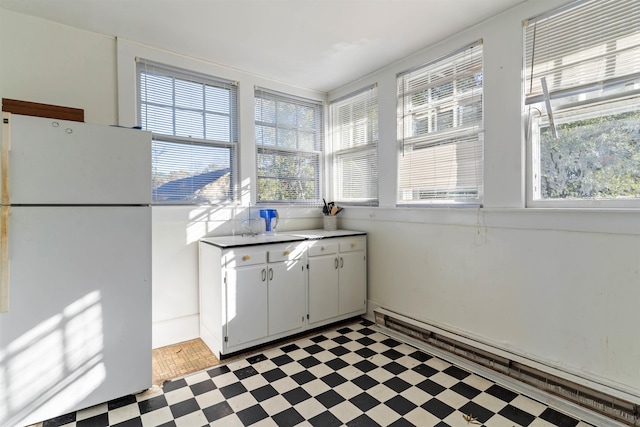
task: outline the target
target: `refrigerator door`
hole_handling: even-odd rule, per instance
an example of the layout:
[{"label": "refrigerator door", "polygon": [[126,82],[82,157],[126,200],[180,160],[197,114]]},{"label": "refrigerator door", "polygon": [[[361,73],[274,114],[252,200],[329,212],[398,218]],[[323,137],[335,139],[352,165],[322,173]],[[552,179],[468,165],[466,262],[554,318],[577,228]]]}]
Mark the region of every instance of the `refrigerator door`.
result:
[{"label": "refrigerator door", "polygon": [[9,215],[10,311],[0,314],[0,426],[27,425],[147,389],[152,384],[151,301],[151,207],[11,207]]},{"label": "refrigerator door", "polygon": [[39,205],[108,205],[149,204],[151,200],[151,134],[146,131],[11,114],[3,114],[2,165],[2,204]]}]

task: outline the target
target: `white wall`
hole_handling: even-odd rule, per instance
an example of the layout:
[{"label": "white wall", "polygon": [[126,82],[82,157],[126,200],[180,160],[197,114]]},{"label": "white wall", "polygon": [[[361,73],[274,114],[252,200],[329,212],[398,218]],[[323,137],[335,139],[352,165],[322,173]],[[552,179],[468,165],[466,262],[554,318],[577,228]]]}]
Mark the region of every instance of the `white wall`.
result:
[{"label": "white wall", "polygon": [[115,42],[113,38],[58,25],[50,22],[3,10],[0,31],[2,47],[0,93],[6,98],[53,104],[85,109],[85,122],[111,125],[117,123],[117,81],[115,73]]},{"label": "white wall", "polygon": [[[326,99],[326,95],[267,80],[223,67],[106,36],[95,34],[5,10],[0,8],[0,94],[4,97],[85,109],[85,122],[131,126],[135,124],[135,56],[239,81],[241,104],[241,159],[240,168],[243,206],[205,208],[195,207],[153,207],[153,348],[199,337],[198,312],[198,239],[203,236],[231,234],[241,229],[241,222],[249,216],[256,217],[255,198],[247,189],[255,179],[255,153],[253,121],[253,87],[258,85],[310,98]],[[321,226],[320,209],[301,207],[278,207],[282,219],[279,230],[314,228]]]},{"label": "white wall", "polygon": [[[640,342],[637,338],[637,306],[640,301],[640,222],[636,211],[524,209],[524,146],[521,133],[521,21],[563,1],[540,0],[526,3],[457,36],[330,94],[332,99],[371,83],[379,82],[381,143],[380,150],[380,208],[348,208],[341,214],[339,227],[369,231],[369,293],[371,305],[382,306],[557,367],[640,397]],[[485,150],[485,209],[395,209],[396,138],[395,133],[395,73],[445,54],[479,38],[484,38],[486,135]],[[85,108],[87,122],[132,125],[128,90],[117,96],[116,79],[132,79],[122,72],[121,53],[115,40],[6,11],[0,11],[0,94],[5,97]],[[237,228],[237,221],[246,216],[247,196],[243,197],[245,208],[203,209],[194,207],[155,208],[153,233],[154,347],[197,336],[197,239],[204,234],[228,234]],[[253,180],[252,84],[259,84],[297,94],[320,97],[316,94],[209,64],[197,65],[241,81],[242,167],[243,186]],[[282,209],[285,230],[320,226],[320,214],[313,209]],[[155,51],[159,57],[176,56]],[[194,60],[181,58],[192,65]]]},{"label": "white wall", "polygon": [[[522,21],[567,1],[540,0],[525,3],[464,32],[329,94],[329,99],[335,99],[354,90],[377,82],[379,86],[380,144],[380,208],[347,208],[342,214],[342,226],[369,231],[369,259],[368,268],[370,308],[381,306],[525,358],[551,366],[614,389],[636,401],[640,398],[640,341],[636,339],[638,323],[637,306],[640,301],[640,223],[637,210],[525,209],[525,145],[521,127]],[[485,196],[483,209],[395,208],[396,184],[396,74],[452,52],[478,39],[484,39],[485,161]]]}]

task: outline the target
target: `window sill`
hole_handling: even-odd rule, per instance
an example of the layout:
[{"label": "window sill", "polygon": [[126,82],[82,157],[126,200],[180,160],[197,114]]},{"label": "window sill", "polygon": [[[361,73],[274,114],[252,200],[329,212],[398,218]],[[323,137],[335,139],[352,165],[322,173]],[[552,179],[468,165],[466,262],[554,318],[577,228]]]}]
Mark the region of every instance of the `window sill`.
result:
[{"label": "window sill", "polygon": [[430,209],[418,208],[383,208],[353,207],[345,210],[341,215],[344,220],[363,220],[395,222],[403,222],[438,225],[480,227],[532,230],[546,230],[629,235],[640,235],[639,209],[549,208],[472,208],[462,209],[455,207],[434,207]]}]

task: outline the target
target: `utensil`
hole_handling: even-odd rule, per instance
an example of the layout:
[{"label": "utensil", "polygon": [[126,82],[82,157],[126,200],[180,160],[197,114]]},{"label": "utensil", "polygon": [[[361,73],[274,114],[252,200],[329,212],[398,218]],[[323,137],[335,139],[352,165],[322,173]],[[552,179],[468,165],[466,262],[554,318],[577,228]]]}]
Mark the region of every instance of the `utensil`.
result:
[{"label": "utensil", "polygon": [[323,197],[323,204],[324,202],[323,210],[323,214],[325,215],[329,215],[329,209],[326,201]]}]

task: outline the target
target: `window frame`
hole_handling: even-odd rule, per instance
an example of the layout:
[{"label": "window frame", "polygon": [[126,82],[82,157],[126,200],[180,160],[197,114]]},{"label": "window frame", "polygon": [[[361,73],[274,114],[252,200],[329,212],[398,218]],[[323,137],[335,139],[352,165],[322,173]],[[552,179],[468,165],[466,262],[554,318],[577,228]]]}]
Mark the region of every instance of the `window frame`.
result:
[{"label": "window frame", "polygon": [[[565,13],[572,13],[573,9],[596,5],[588,0],[580,0],[568,4],[523,22],[523,116],[522,124],[526,149],[526,189],[525,202],[527,208],[549,208],[626,209],[640,207],[640,198],[542,198],[540,194],[542,176],[541,171],[541,140],[540,129],[550,126],[551,120],[557,129],[559,125],[599,118],[605,118],[615,114],[630,112],[640,113],[640,88],[636,89],[637,95],[625,92],[622,96],[611,93],[605,93],[599,97],[598,91],[619,87],[634,81],[637,87],[640,73],[618,76],[614,73],[612,78],[599,78],[595,80],[586,80],[572,86],[563,86],[558,89],[543,89],[547,93],[528,95],[533,79],[531,74],[527,44],[527,25],[560,16]],[[551,119],[545,110],[535,107],[539,105],[550,106],[553,102]],[[624,106],[625,99],[635,99],[637,107]],[[575,78],[576,73],[565,76],[569,79]],[[569,66],[573,64],[562,64],[561,70]],[[598,105],[600,106],[598,111],[589,111]],[[555,56],[555,62],[563,59]],[[610,54],[608,44],[606,56]],[[565,98],[565,104],[558,105]],[[640,60],[636,63],[640,68]],[[576,101],[576,97],[583,98]],[[592,45],[589,49],[597,47]],[[595,13],[589,16],[595,17]]]},{"label": "window frame", "polygon": [[[379,128],[378,86],[377,83],[352,92],[330,102],[330,122],[331,150],[328,154],[332,170],[331,176],[332,180],[331,184],[333,199],[345,205],[379,206],[379,176],[378,172],[379,164],[378,160]],[[340,176],[344,166],[338,165],[341,159],[364,158],[369,165],[368,188],[371,192],[369,197],[353,198],[343,197],[340,192],[342,187],[343,178]],[[338,125],[342,130],[342,124],[336,116],[340,115],[337,110],[341,108],[349,108],[351,119],[354,114],[353,109],[360,103],[364,103],[363,111],[365,132],[364,143],[360,144],[354,144],[355,137],[354,133],[356,125],[351,125],[348,148],[338,147]]]},{"label": "window frame", "polygon": [[[143,101],[141,78],[146,68],[152,69],[162,76],[172,79],[172,104],[157,104],[171,109],[173,134],[152,131],[152,151],[156,145],[169,144],[178,146],[189,146],[228,150],[229,164],[229,181],[228,188],[221,197],[204,201],[196,197],[197,191],[193,191],[193,199],[183,198],[175,200],[162,200],[157,198],[156,188],[152,186],[152,205],[165,206],[184,205],[188,206],[201,205],[218,205],[233,204],[237,199],[238,177],[239,127],[238,86],[237,82],[183,69],[136,57],[136,112],[137,122],[144,130],[143,106],[151,103]],[[182,80],[201,85],[204,92],[207,86],[229,91],[229,102],[225,107],[228,111],[228,115],[206,109],[206,96],[203,92],[203,108],[199,109],[177,106],[175,96],[175,80]],[[176,135],[176,111],[184,110],[205,116],[209,114],[228,117],[229,131],[228,141],[206,138],[206,120],[203,116],[203,137],[196,137]],[[197,184],[194,178],[198,175],[190,175],[181,179],[191,179],[190,191]],[[166,196],[181,196],[178,192],[172,193]],[[153,162],[151,169],[155,170],[156,166]],[[181,180],[176,178],[173,182]]]},{"label": "window frame", "polygon": [[[481,39],[432,61],[397,74],[397,176],[396,207],[481,207],[484,201],[484,63],[483,40]],[[429,178],[415,178],[425,180],[421,185],[429,184],[435,188],[430,197],[428,188],[410,188],[403,191],[401,175],[408,172],[412,180],[417,170],[414,166],[405,173],[402,164],[407,147],[412,148],[412,153],[424,148],[438,150],[448,148],[457,155],[459,144],[471,144],[473,154],[470,169],[476,172],[474,177],[470,172],[464,178],[475,180],[470,192],[462,186],[438,183],[440,170],[453,165],[457,168],[458,161],[432,161],[429,165],[437,168],[427,173],[433,175]],[[459,126],[457,122],[461,118],[463,113],[453,111],[465,105],[470,105],[480,102],[481,111],[478,118],[468,125]],[[457,61],[464,65],[473,67],[472,62],[476,60],[475,55],[479,56],[479,71],[462,73],[458,79],[454,70],[450,82],[448,77],[442,78],[442,82],[432,78],[443,71],[453,70],[459,65]],[[475,79],[480,74],[482,83],[476,91],[472,88],[471,93],[457,92],[456,83],[471,76]],[[434,128],[438,123],[438,109],[448,104],[452,104],[444,110],[451,111],[451,125],[443,129]],[[432,91],[447,84],[451,84],[452,92],[447,103],[441,100],[433,101]],[[424,102],[416,104],[406,101],[407,97],[413,97],[426,91],[428,96]],[[424,192],[426,197],[404,199],[402,191]],[[426,131],[419,131],[417,127],[426,120]],[[467,63],[461,60],[466,54],[474,58]],[[417,82],[414,89],[408,89],[413,81]],[[432,157],[442,155],[434,151]],[[454,189],[453,197],[446,197]],[[407,137],[407,128],[413,128]],[[475,191],[476,197],[469,196]],[[425,110],[418,114],[417,110]],[[455,194],[463,194],[456,198]],[[472,101],[464,102],[468,98]],[[472,100],[479,97],[479,101]],[[426,116],[417,118],[421,114]]]},{"label": "window frame", "polygon": [[[322,201],[324,168],[324,101],[306,98],[255,86],[254,91],[254,112],[255,138],[255,166],[256,180],[255,191],[256,203],[263,205],[269,204],[316,205]],[[313,177],[278,176],[274,177],[260,174],[260,156],[264,154],[285,157],[289,156],[300,159],[311,158],[316,160],[311,162],[316,165]],[[273,200],[260,197],[260,183],[261,179],[313,182],[315,190],[313,198],[306,199],[302,198],[293,198]],[[289,104],[296,107],[307,108],[314,110],[313,126],[309,128],[299,126],[298,117],[295,125],[279,123],[277,112],[279,103]],[[283,145],[278,145],[280,132],[296,132],[296,147],[287,147]],[[274,123],[263,120],[263,101],[275,102]],[[314,150],[306,150],[300,148],[300,133],[312,133]],[[264,144],[264,128],[273,128],[275,137],[274,145]],[[260,130],[262,138],[257,136]],[[257,115],[260,110],[260,117]]]}]

